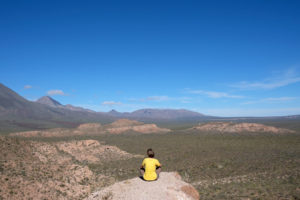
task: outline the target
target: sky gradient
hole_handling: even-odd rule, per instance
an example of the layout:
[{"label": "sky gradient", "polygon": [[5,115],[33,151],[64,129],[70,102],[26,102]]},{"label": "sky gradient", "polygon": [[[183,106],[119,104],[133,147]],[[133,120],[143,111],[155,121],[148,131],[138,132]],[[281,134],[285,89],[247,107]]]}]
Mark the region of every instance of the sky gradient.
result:
[{"label": "sky gradient", "polygon": [[224,116],[267,116],[300,114],[300,1],[246,1],[102,1],[68,1],[0,1],[0,82],[31,101],[48,94],[63,104],[70,104],[100,111],[115,109],[119,111],[131,111],[143,108],[185,108],[209,115]]}]

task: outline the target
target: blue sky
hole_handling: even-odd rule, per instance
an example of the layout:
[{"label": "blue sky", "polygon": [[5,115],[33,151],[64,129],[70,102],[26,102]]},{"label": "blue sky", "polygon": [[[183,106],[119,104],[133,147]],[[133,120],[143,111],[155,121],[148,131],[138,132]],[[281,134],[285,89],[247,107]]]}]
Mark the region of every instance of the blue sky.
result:
[{"label": "blue sky", "polygon": [[253,0],[237,1],[86,1],[0,1],[0,82],[17,92],[29,100],[35,100],[44,95],[49,95],[64,104],[70,104],[84,107],[99,111],[107,111],[114,109],[121,111],[131,111],[142,108],[184,108],[210,115],[225,116],[260,116],[300,114],[300,1],[258,1]]}]

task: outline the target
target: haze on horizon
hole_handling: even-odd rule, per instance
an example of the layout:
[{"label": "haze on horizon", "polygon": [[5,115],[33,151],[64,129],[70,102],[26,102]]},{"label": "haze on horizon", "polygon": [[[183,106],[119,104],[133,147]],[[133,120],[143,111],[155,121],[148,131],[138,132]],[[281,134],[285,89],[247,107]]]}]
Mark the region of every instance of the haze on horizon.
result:
[{"label": "haze on horizon", "polygon": [[123,112],[146,108],[183,108],[214,116],[267,116],[300,114],[300,1],[239,1],[147,1],[116,1],[112,2],[80,1],[1,1],[0,6],[0,82],[30,100],[36,100],[42,96],[49,95],[63,104],[70,104],[98,111],[107,111],[114,109]]}]

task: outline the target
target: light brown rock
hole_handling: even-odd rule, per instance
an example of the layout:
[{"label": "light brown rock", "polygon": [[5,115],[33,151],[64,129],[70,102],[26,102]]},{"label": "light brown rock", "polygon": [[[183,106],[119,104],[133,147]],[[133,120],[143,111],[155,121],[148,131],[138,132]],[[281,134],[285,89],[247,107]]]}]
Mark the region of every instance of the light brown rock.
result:
[{"label": "light brown rock", "polygon": [[1,185],[0,192],[0,199],[66,199],[78,200],[86,197],[91,193],[93,189],[105,186],[111,178],[104,175],[93,173],[85,163],[100,163],[105,161],[109,162],[114,160],[125,159],[135,156],[119,149],[113,146],[104,145],[95,140],[88,140],[60,142],[48,142],[27,141],[16,138],[0,137],[0,181]]},{"label": "light brown rock", "polygon": [[171,131],[165,128],[161,128],[154,124],[146,124],[133,120],[121,119],[107,125],[102,125],[98,123],[88,123],[79,125],[76,129],[70,129],[58,128],[39,131],[28,131],[15,133],[11,133],[10,136],[34,137],[63,137],[76,136],[88,135],[111,134],[120,134],[129,132],[133,132],[146,134],[153,133],[165,133]]},{"label": "light brown rock", "polygon": [[162,172],[158,180],[150,182],[144,181],[138,177],[120,182],[114,184],[99,191],[93,193],[85,200],[100,200],[104,199],[115,200],[199,200],[199,194],[195,188],[191,185],[181,180],[181,179],[177,172]]},{"label": "light brown rock", "polygon": [[129,126],[119,127],[111,128],[107,128],[106,131],[111,134],[119,134],[130,131],[135,132],[147,134],[154,133],[163,133],[171,131],[168,129],[160,128],[158,127],[154,124],[143,124],[141,125]]},{"label": "light brown rock", "polygon": [[200,124],[192,128],[192,129],[196,130],[214,132],[218,132],[225,133],[223,132],[232,133],[240,133],[244,132],[257,133],[273,133],[277,134],[290,133],[295,133],[295,131],[287,129],[279,128],[274,127],[256,123],[241,123],[221,122],[210,122],[212,123],[208,123]]},{"label": "light brown rock", "polygon": [[134,155],[133,155],[121,150],[118,148],[114,146],[104,145],[95,140],[78,140],[80,141],[61,142],[57,143],[56,146],[59,150],[69,154],[70,155],[78,161],[83,162],[94,163],[113,160],[117,160],[128,159],[134,157]]},{"label": "light brown rock", "polygon": [[102,125],[99,123],[84,123],[86,124],[81,124],[76,128],[79,130],[98,130],[102,128]]},{"label": "light brown rock", "polygon": [[118,120],[110,124],[111,127],[117,127],[132,126],[141,125],[144,123],[134,120],[125,119],[122,119]]}]

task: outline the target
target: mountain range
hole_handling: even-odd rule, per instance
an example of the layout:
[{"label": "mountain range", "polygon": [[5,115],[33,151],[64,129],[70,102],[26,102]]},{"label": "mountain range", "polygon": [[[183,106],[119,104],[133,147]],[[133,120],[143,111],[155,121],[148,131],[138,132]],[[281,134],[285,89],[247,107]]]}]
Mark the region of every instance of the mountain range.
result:
[{"label": "mountain range", "polygon": [[183,109],[141,109],[133,112],[128,113],[130,112],[121,113],[114,110],[111,110],[111,111],[107,113],[112,116],[119,117],[129,118],[146,119],[152,119],[152,120],[156,119],[165,120],[184,119],[199,118],[208,117],[208,116],[195,112]]},{"label": "mountain range", "polygon": [[[144,120],[157,120],[155,119],[162,120],[178,120],[183,119],[183,120],[199,118],[207,117],[209,117],[200,113],[184,109],[153,109],[149,108],[147,109],[142,109],[131,112],[119,112],[115,110],[114,109],[106,113],[102,112],[101,114],[104,114],[111,117],[118,118],[126,118]],[[52,107],[53,108],[67,109],[69,110],[87,112],[96,113],[100,113],[91,110],[80,107],[77,107],[69,104],[65,105],[63,105],[59,102],[49,96],[44,96],[42,97],[36,101],[37,103]]]},{"label": "mountain range", "polygon": [[40,99],[36,102],[29,101],[24,98],[12,90],[0,83],[0,132],[14,131],[25,130],[40,129],[56,127],[74,127],[81,123],[90,122],[97,122],[106,123],[114,121],[113,117],[101,112],[92,112],[77,108],[75,109],[71,106],[63,106],[58,102],[49,97]]},{"label": "mountain range", "polygon": [[97,112],[83,108],[74,106],[69,104],[63,105],[59,102],[48,96],[42,97],[36,101],[30,101],[24,98],[11,89],[0,83],[0,132],[39,129],[57,127],[75,127],[81,123],[92,122],[108,123],[121,118],[127,118],[147,122],[157,122],[180,121],[195,121],[204,120],[212,117],[195,112],[183,109],[143,109],[132,112],[127,112],[123,113],[113,110],[109,112]]},{"label": "mountain range", "polygon": [[35,102],[46,105],[53,107],[66,109],[75,111],[90,112],[95,113],[95,111],[87,109],[84,108],[71,105],[72,104],[63,105],[59,102],[55,100],[49,96],[44,96],[40,98]]},{"label": "mountain range", "polygon": [[[49,96],[42,97],[36,101],[30,101],[24,98],[11,89],[0,83],[0,133],[4,133],[27,130],[45,129],[49,128],[60,127],[73,128],[82,123],[97,122],[104,124],[110,123],[118,119],[125,118],[150,123],[155,123],[161,125],[171,125],[181,127],[181,124],[196,124],[200,122],[215,121],[228,121],[251,122],[256,122],[274,125],[274,122],[289,128],[300,128],[299,125],[300,115],[277,117],[221,117],[209,116],[193,111],[182,109],[142,109],[131,112],[119,112],[115,110],[112,110],[108,112],[98,112],[84,108],[71,105],[70,104],[64,105]],[[290,123],[292,121],[296,123]]]}]

